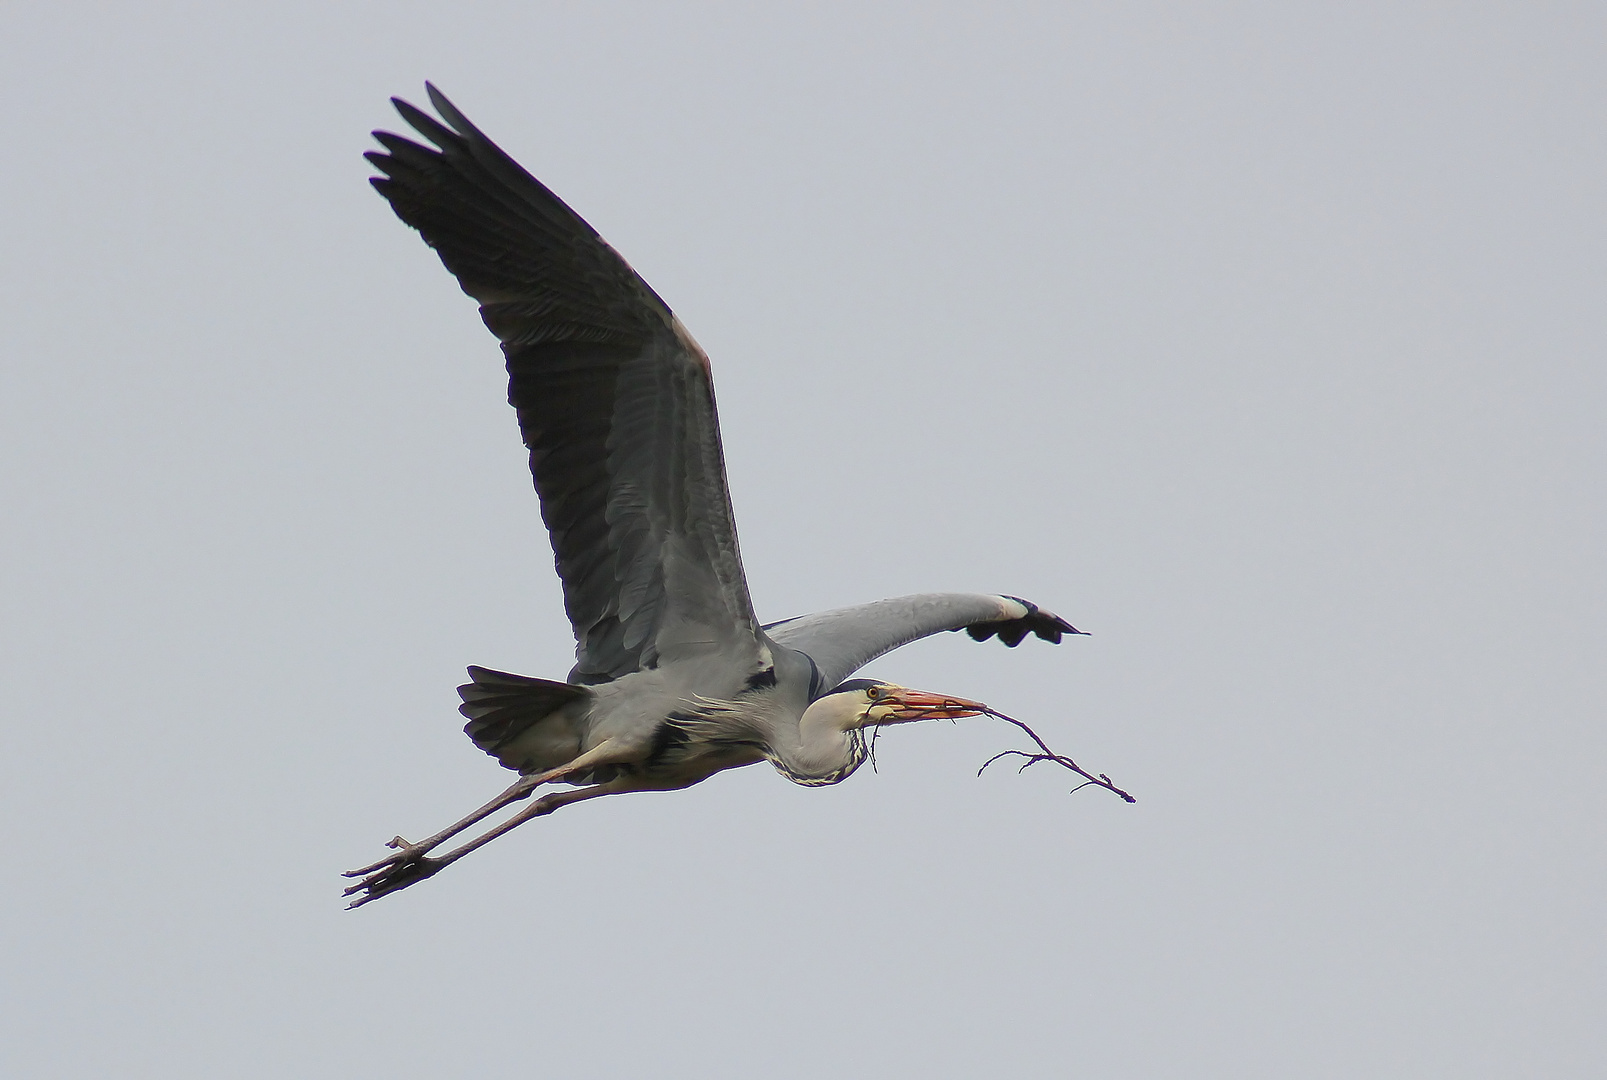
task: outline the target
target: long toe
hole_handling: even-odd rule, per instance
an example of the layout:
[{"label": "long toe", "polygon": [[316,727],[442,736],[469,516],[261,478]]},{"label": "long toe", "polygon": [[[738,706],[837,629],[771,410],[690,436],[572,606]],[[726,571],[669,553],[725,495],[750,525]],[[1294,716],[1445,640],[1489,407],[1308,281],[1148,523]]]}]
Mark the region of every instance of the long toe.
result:
[{"label": "long toe", "polygon": [[349,878],[359,878],[366,877],[402,860],[403,856],[399,854],[390,856],[367,866],[349,871],[343,872],[341,876]]},{"label": "long toe", "polygon": [[417,857],[392,863],[381,864],[380,868],[344,890],[342,895],[351,896],[359,893],[348,905],[348,909],[355,908],[386,895],[406,888],[435,874],[447,864],[447,860]]},{"label": "long toe", "polygon": [[430,848],[421,844],[413,844],[398,835],[385,846],[398,849],[396,853],[385,857],[365,867],[349,871],[343,872],[342,876],[350,878],[366,877],[388,867],[410,861],[419,861]]}]

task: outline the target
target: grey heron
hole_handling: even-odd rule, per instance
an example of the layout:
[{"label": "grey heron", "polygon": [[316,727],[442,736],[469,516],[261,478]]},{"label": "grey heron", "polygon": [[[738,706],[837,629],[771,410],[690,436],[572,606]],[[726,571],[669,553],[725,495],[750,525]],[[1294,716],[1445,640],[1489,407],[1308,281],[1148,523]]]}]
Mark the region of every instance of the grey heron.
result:
[{"label": "grey heron", "polygon": [[[401,116],[430,146],[383,130],[373,134],[384,149],[364,155],[381,174],[370,181],[403,222],[417,230],[479,308],[505,355],[509,386],[577,644],[575,665],[563,683],[475,667],[459,690],[470,739],[520,777],[494,800],[419,843],[393,839],[394,854],[348,874],[353,908],[412,885],[531,818],[603,795],[685,788],[726,770],[767,760],[788,779],[803,785],[834,785],[866,759],[866,731],[879,726],[989,712],[978,702],[850,676],[873,659],[922,637],[957,629],[1013,647],[1030,634],[1054,643],[1079,630],[1055,614],[1014,596],[924,593],[760,625],[748,594],[726,482],[708,358],[667,305],[585,221],[471,124],[433,85],[426,86],[439,120],[400,99],[391,99]],[[478,823],[554,782],[569,786],[540,796],[497,826],[437,856],[430,853]]]}]

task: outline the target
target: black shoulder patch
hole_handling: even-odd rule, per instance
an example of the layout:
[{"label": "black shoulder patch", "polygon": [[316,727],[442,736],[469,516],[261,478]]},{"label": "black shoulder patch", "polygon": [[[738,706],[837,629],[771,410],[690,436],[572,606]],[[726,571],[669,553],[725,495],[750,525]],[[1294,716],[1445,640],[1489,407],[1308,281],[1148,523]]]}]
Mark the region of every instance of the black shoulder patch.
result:
[{"label": "black shoulder patch", "polygon": [[825,689],[823,676],[816,662],[806,654],[801,654],[809,662],[810,670],[810,680],[808,694],[810,702],[818,699],[823,693]]},{"label": "black shoulder patch", "polygon": [[654,764],[661,763],[663,758],[672,752],[688,744],[692,738],[685,728],[673,721],[687,719],[680,715],[673,715],[655,729],[648,757],[649,762]]}]

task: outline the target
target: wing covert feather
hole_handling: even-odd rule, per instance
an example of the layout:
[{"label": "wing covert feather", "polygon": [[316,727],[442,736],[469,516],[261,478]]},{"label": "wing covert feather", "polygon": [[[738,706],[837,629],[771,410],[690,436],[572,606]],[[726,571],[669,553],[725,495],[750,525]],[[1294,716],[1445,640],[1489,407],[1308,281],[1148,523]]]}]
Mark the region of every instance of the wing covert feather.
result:
[{"label": "wing covert feather", "polygon": [[773,642],[807,654],[819,670],[816,694],[824,693],[879,656],[924,637],[944,631],[967,630],[976,641],[997,635],[1007,646],[1014,647],[1029,633],[1058,644],[1064,634],[1081,634],[1061,617],[1018,598],[991,594],[931,593],[905,596],[852,607],[830,610],[766,625],[764,629]]}]

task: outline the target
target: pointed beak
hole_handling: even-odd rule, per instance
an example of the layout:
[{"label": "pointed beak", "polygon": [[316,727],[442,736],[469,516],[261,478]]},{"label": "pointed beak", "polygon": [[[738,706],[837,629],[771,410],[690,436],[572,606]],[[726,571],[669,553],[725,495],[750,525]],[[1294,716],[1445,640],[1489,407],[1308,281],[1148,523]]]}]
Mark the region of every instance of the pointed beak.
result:
[{"label": "pointed beak", "polygon": [[949,719],[980,715],[986,712],[986,706],[966,699],[899,687],[882,699],[882,705],[892,706],[892,714],[886,722],[900,722],[942,718]]}]

